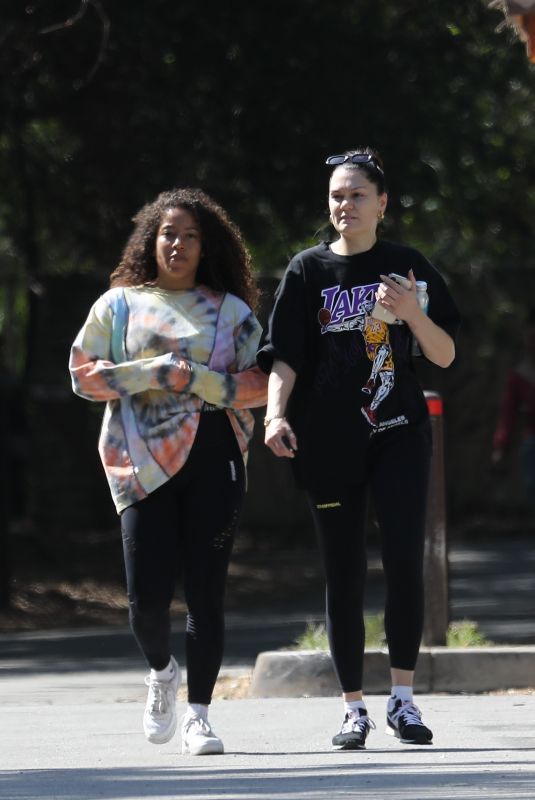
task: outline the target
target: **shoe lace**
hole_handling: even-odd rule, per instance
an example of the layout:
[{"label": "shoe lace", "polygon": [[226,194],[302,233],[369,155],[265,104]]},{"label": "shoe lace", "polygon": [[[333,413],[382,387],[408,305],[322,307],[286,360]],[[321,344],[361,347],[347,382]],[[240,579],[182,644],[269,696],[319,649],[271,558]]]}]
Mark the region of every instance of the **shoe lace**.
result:
[{"label": "shoe lace", "polygon": [[351,723],[353,730],[357,729],[361,733],[365,733],[369,730],[375,730],[376,726],[374,722],[371,718],[366,715],[362,715],[358,717],[352,715],[348,718]]},{"label": "shoe lace", "polygon": [[421,712],[415,704],[409,702],[402,705],[398,711],[392,716],[396,722],[401,719],[405,725],[422,725]]},{"label": "shoe lace", "polygon": [[209,722],[198,715],[191,714],[183,716],[183,732],[186,736],[192,727],[196,730],[193,732],[207,735],[213,735]]},{"label": "shoe lace", "polygon": [[151,714],[166,714],[169,709],[169,698],[168,694],[170,688],[168,684],[164,682],[155,680],[151,680],[150,676],[145,677],[145,684],[149,687],[150,697],[150,701],[148,707]]}]

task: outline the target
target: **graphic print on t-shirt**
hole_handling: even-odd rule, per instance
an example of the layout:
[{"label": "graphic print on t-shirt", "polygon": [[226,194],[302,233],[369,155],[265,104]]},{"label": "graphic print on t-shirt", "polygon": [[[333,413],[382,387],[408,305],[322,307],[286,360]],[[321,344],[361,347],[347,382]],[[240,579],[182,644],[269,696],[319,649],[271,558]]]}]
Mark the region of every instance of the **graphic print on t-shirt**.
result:
[{"label": "graphic print on t-shirt", "polygon": [[340,284],[322,290],[323,305],[317,315],[322,334],[356,330],[360,332],[363,338],[367,357],[372,363],[370,374],[368,379],[362,388],[363,393],[370,396],[371,401],[361,407],[361,412],[374,431],[408,423],[408,419],[403,415],[388,420],[378,421],[377,412],[380,405],[394,388],[395,371],[388,325],[383,321],[371,317],[371,312],[375,303],[375,294],[379,284],[374,283],[355,287],[350,290],[340,290]]}]

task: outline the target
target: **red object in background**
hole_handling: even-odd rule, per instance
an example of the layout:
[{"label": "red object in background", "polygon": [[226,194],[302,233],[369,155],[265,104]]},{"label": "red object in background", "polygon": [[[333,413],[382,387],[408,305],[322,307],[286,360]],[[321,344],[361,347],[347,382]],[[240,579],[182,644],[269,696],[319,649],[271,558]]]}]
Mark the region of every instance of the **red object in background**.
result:
[{"label": "red object in background", "polygon": [[424,393],[426,400],[429,413],[431,417],[441,417],[443,414],[443,402],[441,397],[438,393],[430,391],[425,391]]}]

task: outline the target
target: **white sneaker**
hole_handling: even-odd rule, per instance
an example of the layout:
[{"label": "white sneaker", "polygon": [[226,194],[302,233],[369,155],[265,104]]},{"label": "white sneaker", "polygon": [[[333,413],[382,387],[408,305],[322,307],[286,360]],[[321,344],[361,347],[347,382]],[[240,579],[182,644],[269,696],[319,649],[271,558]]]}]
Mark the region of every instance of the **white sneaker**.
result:
[{"label": "white sneaker", "polygon": [[182,724],[182,754],[198,755],[211,754],[222,754],[224,750],[223,742],[213,731],[208,721],[196,714],[186,714],[183,719]]},{"label": "white sneaker", "polygon": [[170,660],[175,670],[175,676],[169,681],[162,681],[151,679],[150,674],[145,678],[145,684],[149,687],[148,694],[143,720],[144,733],[148,741],[155,744],[162,744],[167,742],[173,737],[177,726],[176,703],[176,695],[180,684],[181,674],[176,660],[171,656]]}]

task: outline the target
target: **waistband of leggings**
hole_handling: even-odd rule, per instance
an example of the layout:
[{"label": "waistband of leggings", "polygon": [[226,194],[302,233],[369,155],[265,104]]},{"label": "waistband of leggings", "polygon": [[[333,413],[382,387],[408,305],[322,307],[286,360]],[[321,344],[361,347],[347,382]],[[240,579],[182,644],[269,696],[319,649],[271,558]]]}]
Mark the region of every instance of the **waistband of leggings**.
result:
[{"label": "waistband of leggings", "polygon": [[202,408],[200,412],[221,412],[225,411],[225,408],[216,406],[209,403],[205,403]]}]

